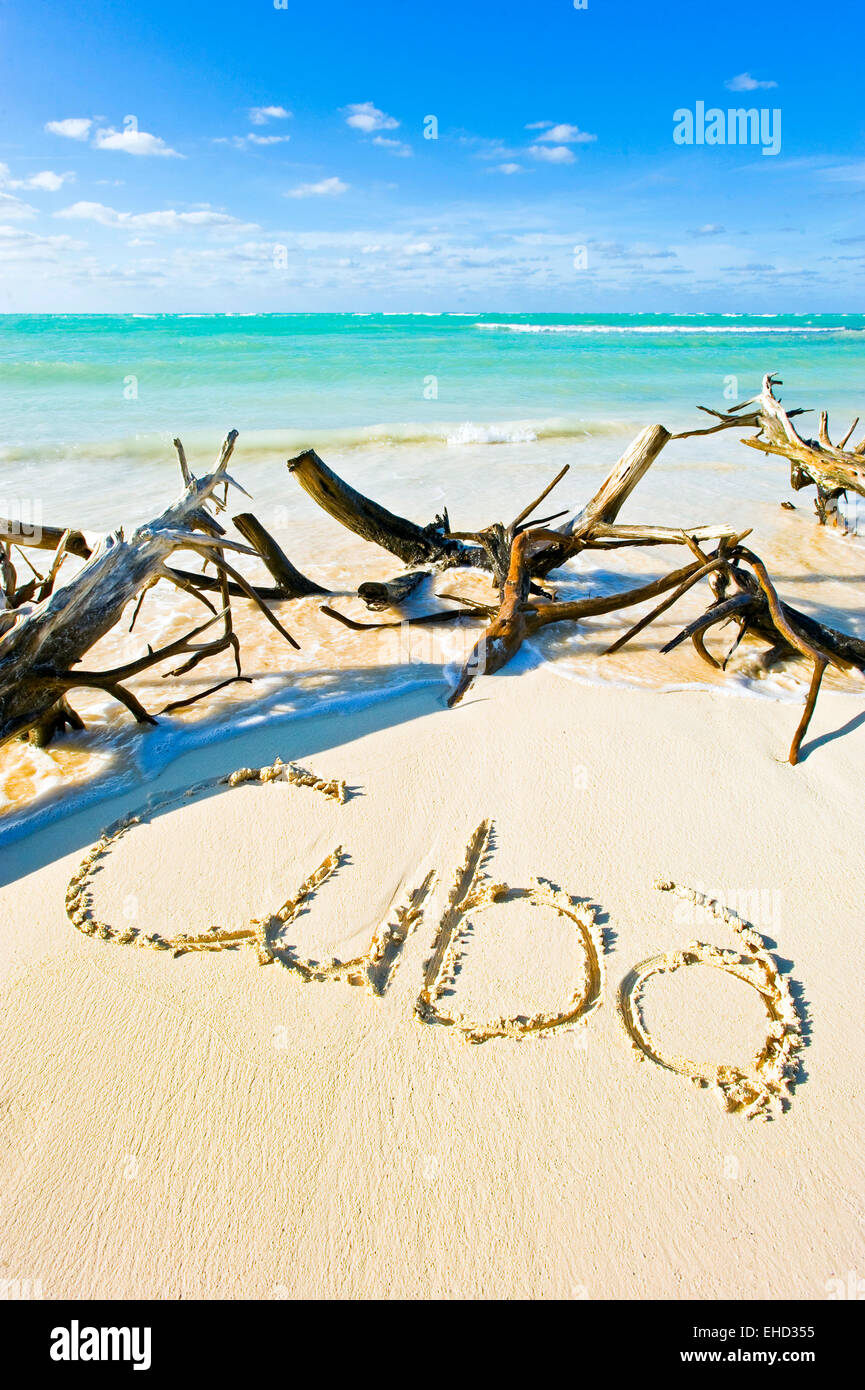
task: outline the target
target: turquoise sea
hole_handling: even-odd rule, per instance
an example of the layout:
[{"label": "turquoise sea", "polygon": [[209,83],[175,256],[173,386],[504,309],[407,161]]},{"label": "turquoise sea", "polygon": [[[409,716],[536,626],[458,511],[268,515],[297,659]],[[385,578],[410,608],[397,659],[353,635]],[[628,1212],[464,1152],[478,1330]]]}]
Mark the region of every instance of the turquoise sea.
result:
[{"label": "turquoise sea", "polygon": [[[757,393],[765,371],[781,375],[783,403],[814,408],[804,428],[826,407],[837,438],[865,405],[865,315],[560,315],[426,314],[0,316],[0,515],[27,511],[45,524],[80,527],[96,535],[158,514],[181,488],[172,439],[180,434],[194,470],[206,472],[228,428],[241,431],[231,471],[254,496],[235,509],[254,509],[298,566],[341,595],[348,613],[358,581],[396,572],[394,559],[354,539],[319,511],[287,474],[285,460],[309,445],[350,482],[393,509],[426,523],[446,505],[456,530],[510,519],[567,462],[570,471],[550,502],[572,511],[594,490],[638,429],[657,421],[676,431],[713,423],[697,406],[721,408]],[[358,636],[321,618],[314,600],[304,600],[280,614],[302,641],[299,655],[272,641],[272,630],[250,621],[245,643],[255,685],[232,687],[142,738],[125,715],[89,694],[76,701],[88,716],[89,732],[45,750],[0,749],[0,805],[14,810],[68,796],[70,778],[150,774],[184,746],[247,718],[284,717],[321,706],[322,699],[379,698],[410,680],[443,681],[443,666],[477,637],[471,627],[447,630],[420,651],[391,650],[375,634]],[[790,494],[788,465],[743,447],[739,430],[670,444],[630,499],[620,520],[692,525],[717,521],[756,528],[751,542],[770,564],[786,597],[827,620],[865,632],[861,537],[816,529],[807,492],[795,496],[796,512],[779,509]],[[555,630],[524,659],[548,661],[560,676],[653,686],[704,681],[707,673],[688,653],[658,658],[664,628],[616,658],[601,658],[609,624]],[[582,555],[561,578],[562,595],[619,587],[634,574],[655,574],[680,562],[677,552]],[[99,644],[103,663],[126,660],[190,622],[177,592],[160,585],[146,601],[138,631]],[[758,684],[772,698],[800,698],[799,677]],[[727,678],[725,688],[756,693],[745,667]],[[851,530],[865,533],[865,518],[850,508]],[[219,678],[211,666],[200,672],[202,687]]]},{"label": "turquoise sea", "polygon": [[232,422],[242,432],[277,432],[288,438],[339,430],[362,439],[447,439],[449,426],[531,422],[541,436],[609,420],[641,422],[662,412],[675,421],[690,418],[695,403],[720,404],[730,376],[750,395],[765,370],[781,370],[799,395],[846,407],[865,385],[865,315],[558,315],[444,314],[0,316],[0,415],[6,458],[22,458],[36,445],[102,452],[124,443],[135,453],[172,430],[211,435]]}]

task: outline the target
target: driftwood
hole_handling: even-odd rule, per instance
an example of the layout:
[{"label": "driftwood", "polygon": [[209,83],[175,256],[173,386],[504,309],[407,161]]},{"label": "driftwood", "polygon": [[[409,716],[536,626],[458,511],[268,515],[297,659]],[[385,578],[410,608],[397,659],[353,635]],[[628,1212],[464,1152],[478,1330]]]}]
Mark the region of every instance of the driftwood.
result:
[{"label": "driftwood", "polygon": [[[303,575],[294,567],[259,521],[249,513],[233,517],[234,524],[278,581],[274,586],[252,585],[256,596],[267,601],[315,594],[325,595],[328,591]],[[4,548],[7,554],[13,548],[52,551],[56,557],[65,554],[88,560],[93,552],[81,531],[42,525],[33,535],[24,537],[18,524],[9,519],[0,518],[0,556]],[[179,581],[178,587],[189,585],[202,592],[221,591],[219,577],[166,565],[168,579]],[[234,597],[246,597],[246,590],[233,581],[228,581],[228,593]],[[30,598],[20,589],[17,602],[10,602],[9,607],[16,607]]]},{"label": "driftwood", "polygon": [[[499,605],[494,608],[454,594],[442,595],[462,604],[456,612],[426,614],[405,621],[431,623],[467,616],[484,616],[489,622],[462,669],[447,704],[457,705],[480,674],[495,674],[512,659],[524,641],[547,626],[620,611],[664,595],[662,601],[623,634],[608,650],[618,651],[703,579],[708,579],[716,600],[705,613],[662,649],[668,651],[689,638],[700,658],[720,670],[746,634],[766,643],[765,668],[785,658],[802,657],[812,663],[812,679],[803,715],[789,751],[789,762],[796,764],[826,667],[865,672],[865,642],[822,624],[781,602],[761,559],[741,544],[749,532],[736,535],[729,525],[683,528],[616,524],[620,509],[669,441],[754,425],[758,436],[744,441],[756,448],[790,458],[794,488],[814,483],[818,490],[818,514],[823,522],[829,502],[849,488],[865,494],[865,441],[852,453],[844,451],[856,422],[837,448],[830,443],[824,412],[818,442],[803,440],[790,421],[803,410],[783,411],[773,394],[776,377],[766,376],[761,395],[724,413],[710,410],[718,425],[674,435],[660,425],[649,426],[634,440],[589,502],[552,530],[546,525],[557,516],[530,521],[532,514],[568,471],[566,467],[508,526],[497,522],[478,532],[451,532],[446,512],[425,528],[387,511],[346,484],[310,450],[289,462],[289,469],[315,501],[349,529],[398,555],[407,564],[423,563],[440,570],[471,566],[491,573],[499,588]],[[561,603],[540,582],[582,550],[683,543],[694,555],[692,562],[655,581],[613,595]],[[739,632],[723,663],[707,650],[704,636],[713,627],[732,620]],[[414,585],[416,573],[378,588],[374,607],[397,606]],[[356,630],[396,624],[359,624],[328,605],[323,612]],[[709,554],[702,547],[709,540],[718,544]],[[739,591],[727,597],[731,584]]]},{"label": "driftwood", "polygon": [[[721,670],[745,635],[764,643],[766,669],[783,659],[804,659],[812,665],[809,695],[788,756],[796,763],[827,667],[865,672],[865,642],[816,621],[782,601],[762,561],[729,525],[669,526],[618,523],[621,508],[669,442],[744,426],[757,428],[749,446],[790,459],[793,487],[816,485],[821,522],[848,489],[865,495],[865,442],[847,451],[852,428],[837,447],[831,444],[824,412],[817,441],[803,439],[791,422],[802,410],[784,411],[772,392],[778,378],[766,376],[760,396],[723,412],[708,410],[718,423],[674,436],[659,423],[643,429],[585,505],[538,517],[540,507],[568,473],[567,465],[509,522],[494,521],[477,532],[454,531],[446,508],[424,525],[398,515],[349,486],[310,449],[288,462],[290,474],[319,506],[351,532],[395,555],[406,569],[388,580],[359,582],[357,596],[372,610],[395,609],[394,620],[359,623],[329,603],[320,611],[353,630],[470,620],[486,625],[447,702],[457,705],[480,674],[494,674],[510,661],[525,641],[549,625],[581,621],[658,600],[607,649],[618,652],[705,579],[714,601],[663,649],[668,652],[689,639],[702,660]],[[91,547],[81,529],[46,527],[26,538],[12,521],[0,521],[0,743],[17,735],[42,743],[64,729],[83,727],[67,696],[76,686],[105,690],[127,707],[140,724],[155,721],[125,684],[147,668],[179,659],[167,676],[182,675],[221,651],[232,650],[236,674],[207,690],[164,706],[167,714],[244,677],[232,620],[231,599],[248,599],[290,645],[298,645],[266,605],[333,594],[297,569],[259,520],[250,511],[233,516],[241,541],[229,538],[217,515],[227,507],[228,487],[239,486],[226,472],[237,435],[229,433],[212,474],[194,478],[179,440],[175,441],[185,491],[166,511],[126,539],[120,530]],[[84,656],[118,621],[134,600],[133,628],[149,589],[163,580],[188,593],[208,609],[208,617],[184,637],[109,672],[82,669]],[[662,545],[686,546],[690,559],[658,579],[607,596],[557,601],[553,573],[583,551]],[[432,575],[467,569],[484,571],[497,587],[498,601],[485,602],[450,592],[435,595],[452,607],[400,618],[399,609]],[[258,557],[273,583],[253,584],[229,562],[231,552]],[[706,647],[707,632],[729,622],[738,633],[725,658],[717,658]],[[196,553],[213,572],[180,568],[172,561],[175,551]],[[73,577],[60,585],[61,570],[69,555],[85,562]],[[50,568],[40,573],[27,551],[51,551]],[[217,635],[196,641],[214,626]]]},{"label": "driftwood", "polygon": [[235,515],[233,519],[235,527],[259,556],[276,582],[277,587],[273,596],[290,599],[315,595],[327,595],[329,591],[305,576],[291,563],[277,543],[255,516],[250,513]]},{"label": "driftwood", "polygon": [[[429,569],[475,568],[491,573],[502,590],[508,578],[512,548],[516,538],[530,528],[536,531],[555,517],[529,518],[568,471],[567,465],[508,525],[496,522],[477,532],[451,532],[447,511],[425,527],[388,511],[341,480],[311,449],[288,462],[289,471],[322,508],[351,531],[393,553],[409,565],[425,564]],[[546,597],[545,589],[533,583],[585,548],[612,548],[635,545],[686,544],[688,535],[704,540],[733,535],[734,528],[727,526],[702,526],[689,529],[635,525],[620,527],[614,524],[620,509],[672,435],[661,426],[650,426],[633,442],[589,502],[554,531],[545,531],[546,541],[532,547],[529,566],[532,591]],[[362,585],[364,598],[370,585]],[[385,585],[376,597],[384,596]]]},{"label": "driftwood", "polygon": [[[822,410],[817,440],[804,438],[792,423],[793,418],[808,412],[801,409],[785,411],[774,394],[773,387],[783,384],[776,375],[765,375],[760,396],[732,407],[730,412],[719,412],[706,407],[699,407],[721,421],[717,429],[740,425],[757,426],[757,436],[741,442],[762,452],[782,456],[789,460],[791,486],[796,491],[814,485],[817,491],[815,507],[820,525],[830,517],[837,521],[837,500],[850,491],[865,497],[865,439],[851,449],[846,447],[859,422],[856,418],[839,444],[834,446],[829,436],[828,413]],[[748,412],[749,405],[757,407]]]},{"label": "driftwood", "polygon": [[428,577],[430,570],[416,570],[407,572],[388,581],[367,581],[358,585],[357,594],[371,610],[381,610],[388,607],[398,607]]},{"label": "driftwood", "polygon": [[295,479],[320,507],[353,532],[393,553],[409,567],[428,563],[475,564],[477,559],[464,558],[465,548],[460,542],[447,538],[448,522],[446,513],[424,527],[400,517],[362,495],[342,480],[310,448],[288,462],[288,469]]},{"label": "driftwood", "polygon": [[[811,720],[824,673],[828,665],[843,671],[855,669],[865,674],[865,642],[821,623],[780,600],[763,562],[750,550],[739,545],[731,551],[724,566],[725,577],[737,586],[739,594],[728,600],[722,599],[663,648],[664,652],[671,650],[689,636],[705,660],[713,661],[701,643],[710,627],[733,620],[739,626],[735,647],[748,631],[770,645],[763,663],[769,667],[785,657],[800,655],[812,663],[811,683],[803,715],[790,747],[789,762],[798,763],[802,740]],[[742,568],[742,562],[749,566],[753,574]]]},{"label": "driftwood", "polygon": [[[31,606],[17,601],[20,591],[7,592],[6,629],[0,643],[0,743],[25,732],[34,742],[45,743],[65,727],[83,727],[67,698],[70,689],[87,687],[104,690],[127,707],[139,723],[155,722],[124,683],[143,671],[169,659],[186,658],[171,674],[185,674],[209,657],[230,648],[234,653],[236,673],[230,680],[242,679],[239,643],[233,630],[230,601],[232,588],[254,602],[265,618],[293,647],[298,645],[226,557],[227,551],[255,554],[255,549],[228,538],[210,510],[225,509],[216,490],[236,484],[226,471],[237,435],[233,430],[226,438],[214,471],[201,479],[194,478],[178,443],[185,492],[160,515],[125,539],[122,530],[104,538],[70,580]],[[115,626],[132,598],[140,600],[152,584],[163,578],[196,594],[201,576],[172,571],[166,561],[177,549],[195,551],[217,570],[216,578],[208,577],[219,592],[221,611],[198,594],[212,615],[182,638],[121,667],[107,671],[85,671],[80,664],[87,652]],[[219,622],[220,634],[200,643],[193,640]],[[56,555],[68,548],[70,532],[63,532]],[[166,706],[166,712],[192,702],[186,699]],[[224,681],[193,699],[197,699],[228,683]]]}]

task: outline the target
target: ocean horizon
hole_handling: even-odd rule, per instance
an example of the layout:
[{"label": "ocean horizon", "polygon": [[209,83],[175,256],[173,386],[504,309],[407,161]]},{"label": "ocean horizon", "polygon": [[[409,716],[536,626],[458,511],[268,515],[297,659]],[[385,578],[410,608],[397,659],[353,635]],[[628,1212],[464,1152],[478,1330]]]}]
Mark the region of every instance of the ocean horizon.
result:
[{"label": "ocean horizon", "polygon": [[181,430],[213,439],[232,426],[246,437],[276,431],[289,443],[315,432],[338,432],[336,443],[507,443],[671,417],[675,423],[692,418],[697,403],[718,407],[757,392],[765,371],[788,373],[787,389],[839,408],[854,398],[865,369],[865,315],[612,314],[444,313],[0,315],[0,458],[23,463],[35,449],[110,452],[122,443],[133,454],[157,448]]}]

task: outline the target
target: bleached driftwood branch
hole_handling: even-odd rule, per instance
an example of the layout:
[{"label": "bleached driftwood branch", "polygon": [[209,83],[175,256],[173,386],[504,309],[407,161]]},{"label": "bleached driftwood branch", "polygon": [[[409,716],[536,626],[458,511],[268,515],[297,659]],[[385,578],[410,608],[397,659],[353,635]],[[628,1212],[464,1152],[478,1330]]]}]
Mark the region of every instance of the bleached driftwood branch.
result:
[{"label": "bleached driftwood branch", "polygon": [[[793,418],[808,412],[801,409],[786,412],[774,394],[773,388],[784,383],[775,375],[764,375],[760,396],[735,406],[730,412],[719,412],[706,407],[698,407],[721,421],[716,429],[739,425],[757,427],[757,435],[741,442],[762,452],[782,456],[789,460],[791,486],[796,491],[812,485],[817,489],[815,508],[821,525],[831,516],[837,517],[837,499],[850,491],[865,496],[865,438],[850,450],[847,446],[859,422],[856,418],[838,445],[833,444],[829,435],[828,414],[824,409],[821,413],[817,440],[804,438],[792,423]],[[757,408],[748,412],[749,405]]]},{"label": "bleached driftwood branch", "polygon": [[[266,619],[292,646],[298,646],[250,585],[228,560],[226,552],[257,554],[253,548],[228,538],[212,513],[226,507],[217,490],[236,484],[226,471],[238,432],[228,433],[213,472],[198,480],[191,473],[180,445],[178,451],[185,486],[182,494],[157,519],[137,528],[127,540],[122,529],[104,538],[70,580],[31,606],[26,602],[6,611],[7,627],[0,641],[0,743],[24,732],[41,744],[67,726],[82,728],[82,721],[66,700],[69,691],[79,686],[106,690],[143,723],[155,722],[124,683],[148,668],[180,655],[189,658],[171,674],[185,674],[206,658],[229,648],[235,653],[236,679],[241,678],[239,644],[231,622],[230,588],[253,601]],[[115,626],[129,602],[162,578],[197,593],[198,576],[172,571],[166,561],[177,550],[192,550],[213,565],[218,574],[210,580],[221,598],[221,612],[199,594],[212,616],[181,639],[121,667],[103,672],[82,670],[80,663],[88,651]],[[199,644],[193,640],[217,622],[223,623],[220,635]],[[69,542],[70,532],[65,532],[57,551]]]}]

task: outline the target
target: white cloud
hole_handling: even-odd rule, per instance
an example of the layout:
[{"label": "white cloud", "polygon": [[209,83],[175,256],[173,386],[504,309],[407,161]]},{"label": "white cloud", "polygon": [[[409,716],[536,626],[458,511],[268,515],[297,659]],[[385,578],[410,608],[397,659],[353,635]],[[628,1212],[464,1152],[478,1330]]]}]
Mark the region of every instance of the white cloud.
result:
[{"label": "white cloud", "polygon": [[534,145],[529,147],[528,153],[538,160],[550,163],[561,164],[574,162],[573,152],[565,145]]},{"label": "white cloud", "polygon": [[724,85],[729,90],[736,92],[776,88],[779,84],[773,80],[764,81],[753,78],[750,73],[745,72],[726,81]]},{"label": "white cloud", "polygon": [[0,217],[18,220],[27,219],[34,216],[36,212],[35,208],[10,194],[0,192]]},{"label": "white cloud", "polygon": [[701,225],[699,228],[694,229],[693,235],[702,237],[719,235],[724,233],[726,229],[723,225],[716,223],[709,223]]},{"label": "white cloud", "polygon": [[565,123],[557,124],[550,122],[537,122],[525,127],[530,130],[544,130],[545,133],[537,137],[540,141],[558,144],[590,143],[597,140],[597,136],[580,130],[578,126]]},{"label": "white cloud", "polygon": [[349,185],[336,177],[330,177],[315,183],[302,184],[287,192],[285,196],[296,198],[301,198],[311,196],[321,196],[338,195],[347,191]]},{"label": "white cloud", "polygon": [[259,125],[265,124],[270,120],[291,118],[292,112],[281,106],[271,105],[273,106],[254,107],[249,110],[249,119],[252,124]]},{"label": "white cloud", "polygon": [[826,168],[818,170],[819,176],[838,182],[847,182],[858,183],[865,182],[865,162],[860,161],[848,164]]},{"label": "white cloud", "polygon": [[495,166],[497,171],[507,175],[511,175],[523,172],[523,168],[520,164],[513,162],[507,162]]},{"label": "white cloud", "polygon": [[376,135],[373,139],[373,144],[386,148],[392,153],[399,157],[408,157],[412,155],[412,150],[408,144],[399,140],[379,135]]},{"label": "white cloud", "polygon": [[45,124],[45,131],[64,137],[84,142],[88,137],[93,121],[88,118],[68,118],[60,121],[50,121]]},{"label": "white cloud", "polygon": [[[123,151],[135,155],[182,157],[159,137],[137,129],[118,131],[111,127],[99,128],[93,135],[92,144],[94,148]],[[69,118],[64,120],[47,122],[45,126],[46,131],[80,141],[88,141],[94,121],[90,118]]]},{"label": "white cloud", "polygon": [[66,182],[74,181],[75,175],[70,171],[59,174],[49,170],[45,170],[35,174],[23,182],[22,186],[28,188],[54,192],[59,190]]},{"label": "white cloud", "polygon": [[2,249],[4,263],[11,263],[15,261],[60,261],[66,252],[84,250],[84,244],[66,235],[52,236],[44,236],[7,225],[0,225],[0,245]]},{"label": "white cloud", "polygon": [[224,137],[215,137],[213,143],[227,145],[240,150],[247,149],[250,144],[261,146],[270,146],[290,141],[291,136],[287,135],[272,135],[264,136],[251,132],[244,136]]},{"label": "white cloud", "polygon": [[7,164],[0,162],[0,186],[19,189],[34,189],[44,191],[58,191],[65,182],[74,180],[75,176],[71,171],[60,174],[47,170],[39,172],[24,179],[14,179],[10,177],[10,171]]},{"label": "white cloud", "polygon": [[99,129],[92,142],[94,147],[98,149],[122,151],[137,156],[183,157],[178,152],[167,146],[161,138],[149,133],[135,129],[131,130],[118,131],[112,128]]},{"label": "white cloud", "polygon": [[502,141],[497,139],[487,139],[480,137],[463,135],[459,137],[460,144],[473,148],[477,158],[488,160],[509,161],[521,155],[525,152],[517,148],[511,148]]},{"label": "white cloud", "polygon": [[122,212],[96,202],[80,201],[57,212],[55,216],[68,219],[92,221],[104,226],[118,228],[146,228],[171,230],[184,226],[245,228],[249,226],[228,215],[215,212],[209,209],[181,212],[171,209],[142,213]]},{"label": "white cloud", "polygon": [[395,129],[400,125],[399,121],[375,107],[372,102],[351,104],[341,109],[349,113],[346,117],[346,123],[351,127],[367,133],[389,129]]}]

